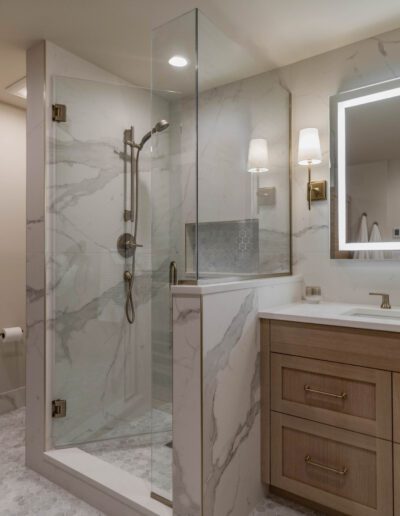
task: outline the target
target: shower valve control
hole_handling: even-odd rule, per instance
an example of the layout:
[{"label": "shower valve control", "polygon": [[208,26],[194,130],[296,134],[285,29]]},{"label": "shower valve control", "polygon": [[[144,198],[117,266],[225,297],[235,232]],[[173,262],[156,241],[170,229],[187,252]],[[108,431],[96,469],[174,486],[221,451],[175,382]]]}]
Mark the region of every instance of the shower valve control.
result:
[{"label": "shower valve control", "polygon": [[132,234],[128,233],[123,233],[118,239],[117,244],[117,248],[120,255],[126,258],[133,256],[133,255],[137,247],[143,247],[143,245],[136,243],[135,239]]}]

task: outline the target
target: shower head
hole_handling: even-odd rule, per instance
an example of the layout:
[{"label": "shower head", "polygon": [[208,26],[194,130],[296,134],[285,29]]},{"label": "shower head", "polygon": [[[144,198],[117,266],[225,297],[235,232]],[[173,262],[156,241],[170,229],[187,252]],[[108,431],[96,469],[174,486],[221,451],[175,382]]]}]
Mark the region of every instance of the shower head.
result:
[{"label": "shower head", "polygon": [[163,119],[162,119],[155,125],[152,131],[153,132],[161,132],[168,128],[169,127],[169,123],[167,120]]},{"label": "shower head", "polygon": [[158,122],[155,125],[152,129],[152,130],[145,134],[142,139],[139,145],[140,150],[144,145],[151,137],[154,133],[161,132],[168,128],[170,124],[165,120],[163,119]]}]

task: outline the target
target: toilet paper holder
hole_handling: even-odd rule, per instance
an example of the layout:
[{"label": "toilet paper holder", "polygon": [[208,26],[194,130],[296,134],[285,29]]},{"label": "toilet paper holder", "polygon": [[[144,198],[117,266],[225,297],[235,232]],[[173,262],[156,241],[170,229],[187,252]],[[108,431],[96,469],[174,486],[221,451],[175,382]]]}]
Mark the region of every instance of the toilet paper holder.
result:
[{"label": "toilet paper holder", "polygon": [[18,327],[11,327],[9,328],[4,328],[0,330],[0,335],[2,342],[6,343],[11,342],[17,342],[21,341],[24,335],[24,332],[22,328]]}]

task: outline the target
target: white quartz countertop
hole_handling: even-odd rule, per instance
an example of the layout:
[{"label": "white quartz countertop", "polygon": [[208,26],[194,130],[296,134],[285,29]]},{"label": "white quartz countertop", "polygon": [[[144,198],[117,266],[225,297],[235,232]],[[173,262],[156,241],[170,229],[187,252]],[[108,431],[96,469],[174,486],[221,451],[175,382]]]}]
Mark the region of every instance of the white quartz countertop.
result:
[{"label": "white quartz countertop", "polygon": [[[381,309],[375,305],[361,305],[338,303],[329,303],[323,302],[319,304],[312,304],[302,302],[280,306],[259,311],[260,318],[317,324],[329,325],[395,332],[400,332],[400,307],[394,307],[390,310],[386,309]],[[376,317],[373,312],[377,312]],[[351,313],[355,313],[360,312],[356,315]]]}]

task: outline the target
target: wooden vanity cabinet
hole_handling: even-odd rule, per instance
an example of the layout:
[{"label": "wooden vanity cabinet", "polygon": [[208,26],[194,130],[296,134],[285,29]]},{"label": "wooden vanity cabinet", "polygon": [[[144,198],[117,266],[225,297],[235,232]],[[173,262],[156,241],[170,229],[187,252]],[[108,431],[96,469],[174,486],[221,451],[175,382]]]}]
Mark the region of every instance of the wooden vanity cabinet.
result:
[{"label": "wooden vanity cabinet", "polygon": [[384,440],[299,418],[272,412],[271,421],[271,484],[298,495],[346,514],[357,516],[387,515],[392,514],[392,444]]},{"label": "wooden vanity cabinet", "polygon": [[271,409],[277,412],[289,414],[346,429],[390,440],[392,439],[392,421],[391,376],[389,372],[337,363],[272,353],[271,358]]},{"label": "wooden vanity cabinet", "polygon": [[394,440],[393,449],[393,462],[394,466],[393,470],[394,478],[394,512],[395,516],[400,516],[400,373],[393,373],[393,442]]},{"label": "wooden vanity cabinet", "polygon": [[355,516],[400,516],[400,333],[384,332],[273,320],[261,320],[261,364],[262,476],[264,482],[274,488],[339,513]]}]

